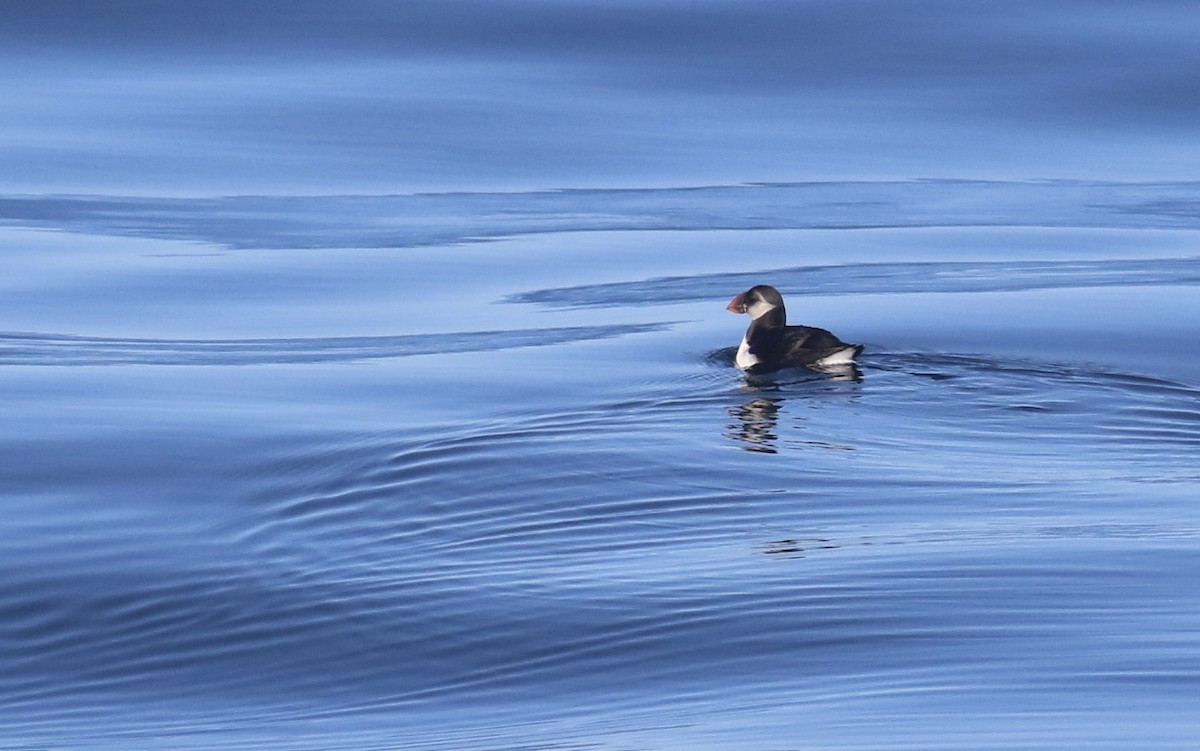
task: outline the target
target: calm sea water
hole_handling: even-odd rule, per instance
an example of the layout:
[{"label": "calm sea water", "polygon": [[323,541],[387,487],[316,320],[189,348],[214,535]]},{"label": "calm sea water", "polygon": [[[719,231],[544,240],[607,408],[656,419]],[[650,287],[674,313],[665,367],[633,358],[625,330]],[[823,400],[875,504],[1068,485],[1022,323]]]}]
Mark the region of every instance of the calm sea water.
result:
[{"label": "calm sea water", "polygon": [[[0,749],[1193,749],[1200,746],[1200,101],[1200,9],[1187,2],[503,2],[40,2],[0,8],[0,165]],[[729,363],[747,321],[723,311],[731,296],[758,282],[783,289],[792,317],[868,346],[857,374],[790,372],[748,379]]]}]

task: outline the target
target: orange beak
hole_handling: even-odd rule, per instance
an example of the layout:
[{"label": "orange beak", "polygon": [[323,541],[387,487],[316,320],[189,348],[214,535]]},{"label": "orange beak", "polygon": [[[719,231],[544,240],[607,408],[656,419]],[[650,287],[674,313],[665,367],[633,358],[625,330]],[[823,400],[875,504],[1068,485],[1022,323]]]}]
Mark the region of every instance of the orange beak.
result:
[{"label": "orange beak", "polygon": [[728,311],[738,314],[741,314],[745,312],[745,307],[743,303],[744,292],[743,294],[739,294],[731,301],[727,307]]}]

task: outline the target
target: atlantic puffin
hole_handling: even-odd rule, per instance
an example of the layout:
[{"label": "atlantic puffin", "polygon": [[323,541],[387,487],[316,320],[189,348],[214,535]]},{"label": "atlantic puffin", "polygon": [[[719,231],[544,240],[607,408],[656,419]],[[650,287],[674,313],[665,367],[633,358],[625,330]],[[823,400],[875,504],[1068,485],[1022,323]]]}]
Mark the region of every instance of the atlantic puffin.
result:
[{"label": "atlantic puffin", "polygon": [[757,285],[733,298],[727,307],[730,312],[748,314],[753,319],[737,351],[735,362],[737,367],[752,372],[767,372],[787,367],[802,367],[822,369],[853,366],[855,359],[863,350],[863,345],[845,343],[828,331],[820,328],[798,325],[787,326],[783,298],[777,289],[768,285]]}]

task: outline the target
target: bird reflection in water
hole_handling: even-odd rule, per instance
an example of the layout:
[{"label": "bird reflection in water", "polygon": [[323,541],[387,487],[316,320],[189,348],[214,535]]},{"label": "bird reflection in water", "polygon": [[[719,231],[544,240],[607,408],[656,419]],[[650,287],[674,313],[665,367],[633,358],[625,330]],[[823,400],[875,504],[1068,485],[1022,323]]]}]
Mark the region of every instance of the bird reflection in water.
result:
[{"label": "bird reflection in water", "polygon": [[[727,425],[725,436],[740,443],[743,450],[777,455],[779,436],[778,427],[779,413],[786,398],[772,394],[788,393],[789,397],[822,398],[834,393],[857,394],[862,380],[862,373],[857,367],[851,366],[835,370],[809,371],[809,375],[798,380],[780,380],[777,374],[748,375],[741,390],[755,397],[741,404],[725,407],[728,414],[736,421]],[[808,446],[851,451],[854,447],[822,440],[803,440],[791,435],[787,444],[798,447]],[[816,387],[814,391],[787,389],[801,385]]]},{"label": "bird reflection in water", "polygon": [[739,421],[726,426],[732,431],[725,436],[742,443],[745,450],[764,453],[778,453],[774,443],[779,439],[776,430],[778,420],[777,416],[783,400],[778,398],[758,397],[744,404],[728,407],[729,415]]},{"label": "bird reflection in water", "polygon": [[762,547],[762,552],[768,555],[777,556],[785,558],[804,558],[816,551],[837,549],[842,546],[830,538],[811,538],[809,539],[789,539],[775,540],[765,543]]}]

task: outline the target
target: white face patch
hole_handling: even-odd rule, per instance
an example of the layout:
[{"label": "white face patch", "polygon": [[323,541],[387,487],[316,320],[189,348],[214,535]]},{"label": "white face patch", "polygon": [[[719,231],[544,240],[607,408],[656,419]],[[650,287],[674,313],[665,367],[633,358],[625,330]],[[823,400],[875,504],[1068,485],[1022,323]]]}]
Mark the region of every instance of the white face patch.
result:
[{"label": "white face patch", "polygon": [[761,299],[757,299],[751,304],[746,307],[746,311],[753,319],[757,319],[765,315],[777,307]]},{"label": "white face patch", "polygon": [[747,369],[759,363],[758,358],[751,353],[746,338],[744,337],[738,349],[735,360],[735,364],[742,369]]}]

